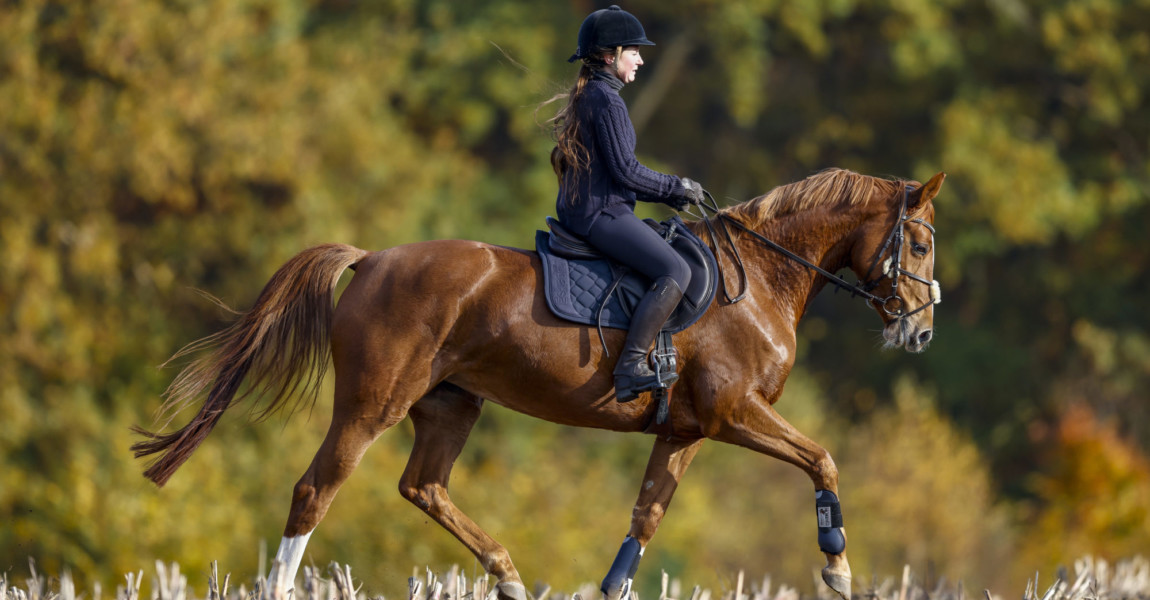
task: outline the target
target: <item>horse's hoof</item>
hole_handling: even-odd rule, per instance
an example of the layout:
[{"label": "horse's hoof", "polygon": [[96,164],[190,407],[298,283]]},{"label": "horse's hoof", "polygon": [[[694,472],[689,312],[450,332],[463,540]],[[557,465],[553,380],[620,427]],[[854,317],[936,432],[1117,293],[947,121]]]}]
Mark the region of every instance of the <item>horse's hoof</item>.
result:
[{"label": "horse's hoof", "polygon": [[498,583],[495,588],[498,600],[528,600],[528,596],[525,587],[522,583],[509,581]]},{"label": "horse's hoof", "polygon": [[843,600],[851,600],[851,576],[849,572],[844,574],[831,571],[829,566],[822,570],[822,577],[825,583],[833,590],[840,595]]}]

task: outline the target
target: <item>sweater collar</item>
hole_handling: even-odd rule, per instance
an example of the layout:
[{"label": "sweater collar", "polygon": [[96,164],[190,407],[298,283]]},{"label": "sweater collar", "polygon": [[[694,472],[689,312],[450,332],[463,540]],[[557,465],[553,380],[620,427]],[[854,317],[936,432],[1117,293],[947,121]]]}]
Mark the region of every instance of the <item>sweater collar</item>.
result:
[{"label": "sweater collar", "polygon": [[617,92],[623,88],[624,82],[612,73],[604,69],[595,69],[592,74],[592,79],[598,81],[602,82]]}]

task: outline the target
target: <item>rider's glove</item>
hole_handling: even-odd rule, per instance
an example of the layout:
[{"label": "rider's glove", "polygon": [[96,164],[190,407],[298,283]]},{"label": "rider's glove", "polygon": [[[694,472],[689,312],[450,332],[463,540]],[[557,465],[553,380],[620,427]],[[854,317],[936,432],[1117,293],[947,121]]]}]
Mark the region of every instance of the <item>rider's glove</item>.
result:
[{"label": "rider's glove", "polygon": [[681,211],[685,209],[690,205],[690,201],[688,197],[684,195],[676,195],[678,196],[673,196],[666,200],[666,203],[672,208],[677,211]]},{"label": "rider's glove", "polygon": [[686,189],[684,197],[689,204],[697,205],[702,203],[704,199],[704,193],[703,188],[699,183],[687,178],[681,178],[680,183]]}]

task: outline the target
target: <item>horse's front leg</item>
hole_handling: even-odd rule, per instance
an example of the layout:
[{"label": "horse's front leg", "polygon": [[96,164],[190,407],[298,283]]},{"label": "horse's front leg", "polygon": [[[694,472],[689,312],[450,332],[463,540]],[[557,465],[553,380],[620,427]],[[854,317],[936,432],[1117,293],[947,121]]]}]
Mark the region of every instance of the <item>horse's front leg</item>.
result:
[{"label": "horse's front leg", "polygon": [[838,497],[838,471],[828,451],[791,426],[761,395],[753,394],[738,404],[737,409],[724,417],[722,423],[712,423],[707,428],[710,438],[742,446],[796,465],[810,477],[815,487],[819,546],[828,561],[822,572],[824,582],[846,600],[851,598],[851,572],[845,552],[846,538]]},{"label": "horse's front leg", "polygon": [[657,437],[646,470],[638,499],[635,506],[629,532],[600,589],[608,600],[618,600],[629,596],[632,581],[644,550],[651,539],[664,515],[683,474],[696,454],[704,439],[667,440]]}]

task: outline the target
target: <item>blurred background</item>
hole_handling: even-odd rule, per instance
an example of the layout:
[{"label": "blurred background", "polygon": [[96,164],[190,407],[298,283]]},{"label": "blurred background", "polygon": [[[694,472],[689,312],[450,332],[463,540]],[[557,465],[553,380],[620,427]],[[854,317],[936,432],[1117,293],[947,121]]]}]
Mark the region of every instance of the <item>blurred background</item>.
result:
[{"label": "blurred background", "polygon": [[[545,100],[570,87],[578,68],[567,63],[583,16],[607,2],[504,0],[6,0],[0,7],[0,572],[23,576],[29,555],[49,574],[69,567],[80,585],[116,585],[123,573],[176,559],[201,587],[211,559],[240,577],[256,573],[261,539],[274,554],[296,482],[327,430],[330,391],[311,411],[254,425],[237,409],[163,490],[148,484],[128,450],[131,424],[149,425],[175,370],[157,368],[182,345],[222,328],[232,317],[197,293],[200,288],[246,310],[277,266],[307,246],[336,241],[372,249],[453,236],[528,248],[555,200]],[[862,302],[825,291],[800,326],[800,357],[778,410],[835,455],[856,583],[913,570],[1009,595],[1087,552],[1112,559],[1150,551],[1150,321],[1145,308],[1150,300],[1150,3],[1145,0],[634,0],[622,6],[642,20],[652,41],[636,83],[625,89],[645,165],[699,180],[723,202],[736,203],[831,166],[924,181],[939,170],[949,175],[937,205],[937,277],[944,287],[932,349],[921,355],[880,351],[879,319]],[[455,502],[508,548],[529,587],[538,579],[562,589],[602,579],[627,530],[652,438],[573,429],[527,419],[489,403],[451,480]],[[660,570],[716,590],[732,588],[738,569],[813,591],[820,566],[810,481],[794,467],[714,442],[704,445],[643,561],[637,590],[656,594]],[[311,540],[306,561],[350,563],[372,593],[401,595],[414,565],[483,571],[459,543],[395,491],[413,436],[406,422],[376,442]]]}]

